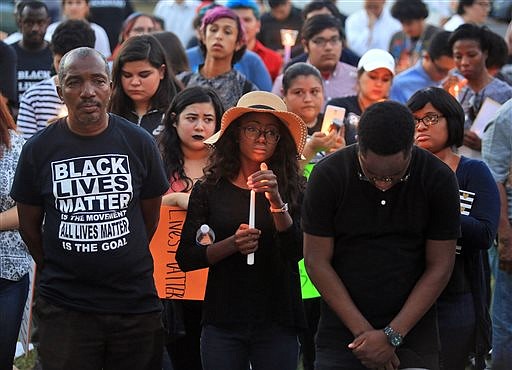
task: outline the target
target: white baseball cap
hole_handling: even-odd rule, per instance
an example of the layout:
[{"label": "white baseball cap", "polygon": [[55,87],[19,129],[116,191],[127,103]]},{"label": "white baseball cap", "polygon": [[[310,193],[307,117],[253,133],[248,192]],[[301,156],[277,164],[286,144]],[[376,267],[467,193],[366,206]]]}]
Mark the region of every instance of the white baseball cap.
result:
[{"label": "white baseball cap", "polygon": [[395,76],[395,61],[392,55],[388,52],[382,49],[370,49],[362,55],[359,61],[357,68],[358,70],[363,69],[368,72],[381,68],[387,69]]}]

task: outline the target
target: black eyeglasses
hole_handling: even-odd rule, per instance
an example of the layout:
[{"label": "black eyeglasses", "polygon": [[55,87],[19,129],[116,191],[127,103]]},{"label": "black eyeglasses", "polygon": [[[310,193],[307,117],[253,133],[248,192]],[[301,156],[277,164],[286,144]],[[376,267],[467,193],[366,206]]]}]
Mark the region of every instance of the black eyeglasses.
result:
[{"label": "black eyeglasses", "polygon": [[424,124],[424,125],[428,127],[439,123],[439,119],[443,117],[445,117],[444,116],[434,113],[427,113],[424,117],[420,118],[414,118],[415,123],[415,127],[418,128],[420,124],[420,122]]},{"label": "black eyeglasses", "polygon": [[314,44],[320,47],[325,47],[327,44],[328,43],[334,46],[338,45],[341,41],[340,37],[339,36],[335,36],[329,39],[326,39],[322,37],[318,37],[310,40],[314,43]]},{"label": "black eyeglasses", "polygon": [[278,131],[272,129],[266,130],[262,130],[256,127],[252,126],[244,126],[240,127],[241,132],[242,131],[246,138],[253,140],[257,140],[262,134],[266,141],[271,144],[275,144],[280,140],[280,135]]}]

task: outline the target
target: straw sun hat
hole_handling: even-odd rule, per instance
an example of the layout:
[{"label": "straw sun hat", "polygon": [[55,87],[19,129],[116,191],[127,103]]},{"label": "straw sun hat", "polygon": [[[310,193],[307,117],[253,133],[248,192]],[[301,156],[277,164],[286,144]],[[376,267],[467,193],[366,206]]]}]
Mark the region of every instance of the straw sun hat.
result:
[{"label": "straw sun hat", "polygon": [[269,113],[278,118],[289,131],[295,143],[297,150],[297,154],[300,158],[306,142],[307,132],[307,127],[301,118],[296,114],[287,111],[286,105],[282,99],[273,93],[262,91],[253,91],[242,96],[239,100],[236,106],[229,109],[223,114],[221,121],[221,128],[217,133],[204,141],[207,144],[215,144],[222,136],[231,123],[246,113],[255,112]]}]

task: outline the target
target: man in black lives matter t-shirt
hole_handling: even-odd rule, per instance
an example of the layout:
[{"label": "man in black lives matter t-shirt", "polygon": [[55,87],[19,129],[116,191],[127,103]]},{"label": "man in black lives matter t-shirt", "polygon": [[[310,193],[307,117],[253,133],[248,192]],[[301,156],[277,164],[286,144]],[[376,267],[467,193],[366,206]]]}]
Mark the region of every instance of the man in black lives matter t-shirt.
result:
[{"label": "man in black lives matter t-shirt", "polygon": [[96,50],[86,47],[75,49],[64,55],[60,64],[57,92],[68,108],[69,115],[50,125],[26,143],[21,154],[11,194],[17,202],[22,236],[36,262],[40,276],[39,294],[35,309],[39,319],[40,344],[38,351],[44,369],[120,369],[161,370],[163,339],[161,323],[161,308],[153,280],[153,264],[148,245],[158,225],[161,196],[169,186],[154,139],[145,130],[122,118],[106,112],[112,89],[107,62]]},{"label": "man in black lives matter t-shirt", "polygon": [[364,370],[369,368],[382,369],[439,369],[439,350],[436,314],[433,304],[448,282],[454,264],[456,241],[460,234],[460,206],[457,181],[452,170],[440,160],[428,152],[413,145],[415,126],[413,114],[404,106],[391,101],[373,104],[362,116],[358,128],[358,142],[330,155],[316,165],[310,177],[303,204],[304,256],[308,274],[323,298],[321,316],[317,333],[315,370]]},{"label": "man in black lives matter t-shirt", "polygon": [[18,102],[25,91],[32,85],[40,81],[50,78],[52,69],[53,58],[48,42],[44,38],[50,20],[47,5],[40,1],[26,1],[21,3],[17,18],[18,26],[22,34],[22,39],[18,42],[12,45],[17,55],[17,80]]}]

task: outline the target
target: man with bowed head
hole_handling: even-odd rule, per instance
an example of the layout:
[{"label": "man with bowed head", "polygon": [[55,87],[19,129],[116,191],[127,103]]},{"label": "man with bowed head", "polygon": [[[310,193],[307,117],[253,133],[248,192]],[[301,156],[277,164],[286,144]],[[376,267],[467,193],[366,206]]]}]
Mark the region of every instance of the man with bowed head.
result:
[{"label": "man with bowed head", "polygon": [[10,195],[17,201],[21,236],[37,264],[40,278],[39,293],[35,309],[39,318],[40,345],[38,351],[44,369],[129,369],[154,370],[161,369],[163,338],[161,322],[161,307],[153,281],[153,264],[148,245],[157,227],[162,194],[166,192],[169,186],[154,139],[143,129],[120,117],[106,113],[112,89],[107,61],[93,48],[81,47],[64,54],[60,64],[57,91],[70,113],[41,131],[23,147]]},{"label": "man with bowed head", "polygon": [[321,314],[317,335],[315,370],[384,368],[389,369],[406,368],[439,369],[437,324],[435,310],[432,306],[448,281],[454,264],[456,241],[460,234],[459,213],[459,199],[457,181],[451,169],[433,155],[413,145],[415,125],[412,113],[400,103],[387,101],[371,105],[361,117],[358,128],[358,142],[330,155],[316,165],[309,179],[302,210],[302,225],[304,232],[304,257],[308,274],[323,298]]}]

